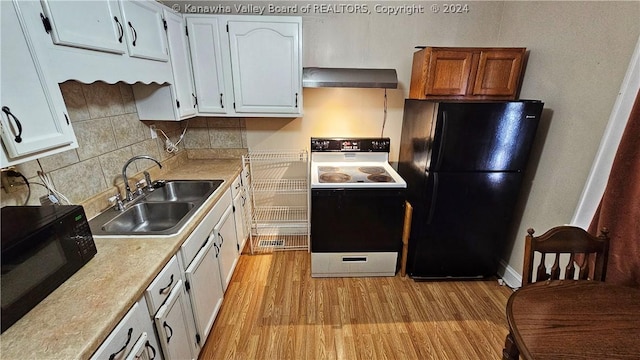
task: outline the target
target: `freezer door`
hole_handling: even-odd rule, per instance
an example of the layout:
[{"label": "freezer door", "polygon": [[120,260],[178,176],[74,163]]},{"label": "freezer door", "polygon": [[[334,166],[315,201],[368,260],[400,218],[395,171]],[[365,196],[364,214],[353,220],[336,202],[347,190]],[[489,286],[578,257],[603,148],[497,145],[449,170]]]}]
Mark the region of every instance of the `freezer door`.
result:
[{"label": "freezer door", "polygon": [[432,150],[430,158],[430,171],[448,172],[453,171],[517,171],[525,169],[537,128],[543,105],[541,102],[528,101],[524,102],[464,103],[439,103],[437,111],[437,119],[432,142]]},{"label": "freezer door", "polygon": [[517,201],[522,180],[521,173],[497,173],[433,173],[428,176],[427,200],[423,206],[414,206],[413,228],[411,233],[408,272],[413,278],[466,278],[483,277],[495,275],[499,259],[504,249],[511,224],[512,214]]}]

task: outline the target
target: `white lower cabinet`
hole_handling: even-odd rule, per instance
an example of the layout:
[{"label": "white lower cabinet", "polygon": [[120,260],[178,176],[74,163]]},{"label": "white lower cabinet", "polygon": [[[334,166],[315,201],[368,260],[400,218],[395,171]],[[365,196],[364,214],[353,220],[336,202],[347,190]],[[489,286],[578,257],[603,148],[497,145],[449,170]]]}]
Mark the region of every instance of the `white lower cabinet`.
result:
[{"label": "white lower cabinet", "polygon": [[[223,300],[224,293],[233,274],[239,255],[232,201],[232,189],[228,188],[185,241],[176,255],[172,257],[151,283],[145,292],[144,299],[135,304],[132,309],[94,355],[92,359],[133,359],[176,360],[197,359],[201,348],[209,335]],[[155,324],[155,333],[151,321]]]},{"label": "white lower cabinet", "polygon": [[193,328],[193,319],[188,302],[181,270],[176,256],[173,256],[167,264],[151,283],[145,292],[149,313],[155,324],[156,331],[164,358],[168,360],[175,359],[185,360],[197,358],[197,343]]},{"label": "white lower cabinet", "polygon": [[246,219],[247,215],[248,205],[246,191],[243,182],[242,173],[233,181],[231,188],[233,197],[233,208],[237,239],[237,249],[239,254],[241,254],[249,233]]},{"label": "white lower cabinet", "polygon": [[224,293],[220,279],[220,271],[218,261],[218,250],[213,233],[208,239],[205,245],[197,255],[185,271],[186,280],[189,285],[187,289],[191,303],[196,329],[201,346],[206,339],[213,325],[214,321],[221,306]]},{"label": "white lower cabinet", "polygon": [[229,206],[225,211],[217,225],[215,227],[214,231],[216,235],[216,243],[220,250],[218,258],[220,267],[220,276],[224,290],[226,291],[239,257],[235,221],[233,215],[233,207]]},{"label": "white lower cabinet", "polygon": [[180,278],[166,301],[158,311],[154,318],[159,340],[164,354],[167,359],[197,359],[195,351],[191,345],[192,340],[190,325],[188,319],[191,315],[188,311],[186,293],[185,294],[182,280]]},{"label": "white lower cabinet", "polygon": [[112,332],[94,354],[91,359],[101,359],[118,360],[139,359],[160,360],[162,357],[154,331],[153,326],[148,315],[148,309],[145,301],[142,299],[131,308]]},{"label": "white lower cabinet", "polygon": [[189,300],[189,304],[193,318],[193,323],[198,352],[202,346],[210,332],[218,312],[221,306],[224,292],[221,280],[219,260],[219,247],[216,241],[215,225],[219,222],[225,212],[231,205],[231,192],[228,188],[218,200],[214,206],[182,245],[179,252],[185,279],[185,283]]}]

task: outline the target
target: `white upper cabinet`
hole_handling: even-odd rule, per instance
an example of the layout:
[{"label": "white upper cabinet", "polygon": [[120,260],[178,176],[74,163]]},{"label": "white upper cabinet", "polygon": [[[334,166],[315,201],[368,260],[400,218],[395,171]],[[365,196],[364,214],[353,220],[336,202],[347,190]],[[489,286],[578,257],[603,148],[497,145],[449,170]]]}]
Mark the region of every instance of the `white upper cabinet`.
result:
[{"label": "white upper cabinet", "polygon": [[222,19],[212,16],[188,16],[187,21],[189,44],[192,60],[193,76],[198,98],[197,112],[204,114],[225,114],[232,104],[232,97],[226,92],[223,68],[222,51],[223,47],[220,32]]},{"label": "white upper cabinet", "polygon": [[42,19],[45,29],[50,29],[51,36],[55,44],[119,54],[127,53],[133,57],[162,61],[168,61],[168,54],[161,6],[153,1],[145,0],[133,0],[107,1],[103,0],[83,1],[55,0],[41,0],[42,8],[44,13]]},{"label": "white upper cabinet", "polygon": [[287,113],[296,114],[300,113],[301,103],[301,63],[300,59],[301,45],[301,23],[298,18],[275,18],[267,22],[235,20],[228,22],[235,103],[235,111],[241,113]]},{"label": "white upper cabinet", "polygon": [[196,94],[198,98],[198,115],[215,115],[253,117],[293,117],[300,116],[302,112],[302,75],[301,58],[302,28],[301,17],[253,16],[232,16],[186,15]]},{"label": "white upper cabinet", "polygon": [[163,13],[167,28],[166,30],[172,74],[172,86],[153,84],[136,84],[132,86],[136,102],[137,111],[140,119],[145,120],[177,121],[196,116],[196,96],[193,83],[191,63],[186,35],[186,26],[183,17],[167,8],[163,8]]},{"label": "white upper cabinet", "polygon": [[63,0],[42,0],[38,1],[15,1],[16,6],[32,36],[32,46],[47,54],[41,61],[46,63],[51,78],[59,83],[69,80],[74,80],[85,83],[100,81],[112,84],[121,81],[131,84],[138,83],[172,84],[173,80],[167,45],[167,37],[162,16],[165,6],[153,0],[97,0],[85,1]]},{"label": "white upper cabinet", "polygon": [[55,44],[122,54],[127,53],[127,47],[124,40],[124,24],[118,3],[114,1],[79,1],[57,0],[41,0],[44,17],[45,27],[50,26],[51,36]]},{"label": "white upper cabinet", "polygon": [[163,61],[168,61],[169,57],[167,47],[167,40],[164,26],[162,9],[158,4],[153,1],[143,0],[120,0],[120,5],[123,17],[126,38],[128,39],[127,44],[130,56],[139,58]]},{"label": "white upper cabinet", "polygon": [[194,88],[188,42],[185,36],[186,30],[186,24],[182,16],[164,8],[164,15],[167,26],[167,33],[170,57],[173,71],[174,85],[176,96],[176,106],[179,119],[187,118],[196,115],[196,97]]},{"label": "white upper cabinet", "polygon": [[3,167],[16,164],[36,158],[77,147],[76,139],[67,115],[63,99],[58,84],[50,79],[46,70],[41,64],[41,54],[32,49],[30,34],[21,24],[13,2],[1,1],[1,51],[2,55],[1,68],[0,122],[3,147],[0,166]]}]

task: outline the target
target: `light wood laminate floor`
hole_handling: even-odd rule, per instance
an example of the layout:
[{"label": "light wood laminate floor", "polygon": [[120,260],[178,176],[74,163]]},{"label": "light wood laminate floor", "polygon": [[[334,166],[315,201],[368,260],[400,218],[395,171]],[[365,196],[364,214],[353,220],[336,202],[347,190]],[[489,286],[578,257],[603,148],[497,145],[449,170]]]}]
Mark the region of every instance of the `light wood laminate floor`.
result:
[{"label": "light wood laminate floor", "polygon": [[454,359],[500,359],[505,337],[508,332],[505,315],[505,305],[512,290],[498,285],[496,280],[476,281],[416,282],[407,277],[351,278],[310,278],[310,254],[305,251],[286,251],[259,255],[242,255],[213,328],[200,355],[200,359]]}]

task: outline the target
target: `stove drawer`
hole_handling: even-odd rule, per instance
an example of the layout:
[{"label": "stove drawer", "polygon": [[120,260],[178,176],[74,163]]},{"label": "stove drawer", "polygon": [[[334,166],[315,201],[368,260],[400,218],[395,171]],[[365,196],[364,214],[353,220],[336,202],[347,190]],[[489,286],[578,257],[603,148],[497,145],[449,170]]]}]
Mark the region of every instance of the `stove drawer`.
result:
[{"label": "stove drawer", "polygon": [[352,277],[375,276],[395,276],[398,252],[376,252],[374,253],[312,253],[311,258],[311,277]]}]

